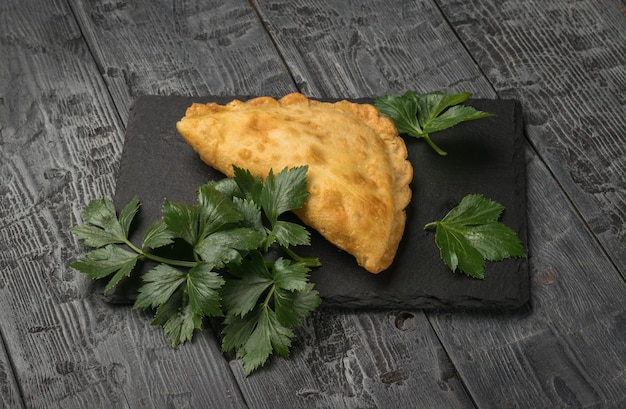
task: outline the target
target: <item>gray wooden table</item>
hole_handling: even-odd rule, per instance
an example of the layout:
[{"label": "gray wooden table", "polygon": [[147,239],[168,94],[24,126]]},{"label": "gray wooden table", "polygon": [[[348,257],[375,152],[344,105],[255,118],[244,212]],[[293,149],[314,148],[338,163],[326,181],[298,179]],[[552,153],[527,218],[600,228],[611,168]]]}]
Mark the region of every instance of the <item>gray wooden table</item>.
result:
[{"label": "gray wooden table", "polygon": [[[409,1],[269,0],[2,0],[0,10],[0,407],[15,408],[552,408],[626,408],[626,3],[622,0],[419,0]],[[290,360],[276,359],[246,379],[239,364],[222,356],[215,334],[208,328],[178,350],[171,349],[147,313],[107,303],[92,282],[65,265],[85,250],[67,230],[79,222],[80,212],[91,199],[113,195],[130,105],[139,95],[279,95],[298,90],[312,97],[365,97],[406,91],[469,91],[479,98],[512,98],[521,101],[524,110],[527,169],[529,263],[531,271],[531,303],[521,309],[505,312],[422,311],[316,312],[298,332]]]}]

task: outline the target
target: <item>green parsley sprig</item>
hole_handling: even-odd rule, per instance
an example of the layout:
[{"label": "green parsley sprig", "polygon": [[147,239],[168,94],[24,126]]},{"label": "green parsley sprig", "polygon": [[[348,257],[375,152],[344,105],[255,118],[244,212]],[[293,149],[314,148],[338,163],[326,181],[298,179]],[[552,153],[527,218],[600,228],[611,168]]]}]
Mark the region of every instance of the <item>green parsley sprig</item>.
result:
[{"label": "green parsley sprig", "polygon": [[477,110],[471,106],[460,105],[470,97],[472,93],[449,94],[438,91],[424,94],[419,94],[414,91],[409,91],[400,96],[388,95],[375,98],[375,105],[382,114],[392,119],[399,133],[423,139],[440,155],[448,154],[434,143],[430,136],[431,134],[454,126],[462,122],[492,116],[493,114]]},{"label": "green parsley sprig", "polygon": [[[291,247],[310,244],[308,231],[301,225],[279,219],[283,213],[302,207],[308,196],[306,178],[307,166],[283,170],[275,175],[271,170],[265,181],[243,169],[234,167],[234,178],[210,182],[198,189],[197,204],[191,205],[165,200],[162,209],[163,216],[148,227],[138,247],[129,240],[130,225],[140,207],[139,199],[135,197],[117,215],[112,201],[104,198],[91,201],[82,213],[83,224],[71,228],[72,233],[87,246],[95,248],[69,265],[93,279],[109,279],[104,292],[109,291],[133,272],[138,260],[148,259],[159,263],[144,275],[133,308],[155,310],[153,325],[162,326],[172,348],[192,339],[194,331],[202,328],[203,317],[224,317],[223,351],[235,350],[247,375],[265,363],[273,351],[287,358],[294,333],[292,329],[320,305],[321,300],[308,275],[311,268],[320,265],[318,258],[299,257]],[[155,254],[151,250],[174,244],[176,240],[185,242],[190,248],[189,258],[183,260],[166,258]],[[284,255],[274,259],[265,256],[272,245],[284,249]]]},{"label": "green parsley sprig", "polygon": [[458,205],[454,208],[440,221],[432,222],[425,225],[424,229],[436,228],[435,241],[440,250],[441,257],[445,264],[453,271],[457,269],[472,277],[483,279],[486,261],[500,261],[507,258],[526,256],[525,250],[517,234],[509,227],[498,221],[504,209],[502,205],[477,194],[471,194],[464,197]]}]

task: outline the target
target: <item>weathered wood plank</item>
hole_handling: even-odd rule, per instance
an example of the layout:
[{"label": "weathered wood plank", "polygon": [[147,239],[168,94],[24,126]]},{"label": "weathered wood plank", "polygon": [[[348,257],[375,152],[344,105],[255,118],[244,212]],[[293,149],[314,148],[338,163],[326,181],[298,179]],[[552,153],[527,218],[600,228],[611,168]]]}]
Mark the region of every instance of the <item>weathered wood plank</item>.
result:
[{"label": "weathered wood plank", "polygon": [[626,285],[584,224],[543,163],[529,152],[528,176],[529,214],[529,238],[533,281],[531,285],[532,297],[531,308],[513,313],[478,314],[472,313],[433,313],[428,316],[478,407],[522,408],[588,407],[619,408],[626,406],[626,308],[621,300],[626,299]]},{"label": "weathered wood plank", "polygon": [[478,97],[494,97],[494,92],[463,48],[434,3],[429,0],[409,2],[396,0],[387,2],[383,5],[375,1],[341,1],[319,0],[273,1],[255,0],[260,15],[290,69],[300,91],[314,97],[342,98],[369,97],[392,93],[401,93],[410,88],[423,92],[444,88],[448,91],[471,91]]},{"label": "weathered wood plank", "polygon": [[0,337],[2,341],[0,344],[0,408],[22,408],[24,407],[19,388],[18,380],[15,378],[13,366],[4,345],[4,337],[1,337],[1,330],[0,333]]},{"label": "weathered wood plank", "polygon": [[[89,199],[112,193],[116,167],[120,157],[123,138],[122,123],[66,1],[31,1],[2,2],[0,6],[0,55],[4,56],[0,68],[0,173],[2,181],[0,197],[0,307],[2,334],[25,407],[113,407],[216,406],[238,408],[246,406],[211,331],[199,334],[193,348],[183,347],[178,352],[167,347],[162,333],[149,325],[150,318],[140,312],[112,307],[101,299],[90,281],[65,266],[67,262],[83,251],[69,233],[69,227],[78,223],[80,211]],[[3,399],[12,399],[19,406],[19,396],[10,391]],[[15,391],[7,379],[1,381],[3,390]]]},{"label": "weathered wood plank", "polygon": [[240,364],[235,360],[231,364],[250,406],[256,408],[434,408],[474,408],[455,369],[431,328],[423,313],[400,311],[347,313],[325,309],[315,313],[299,331],[290,360],[274,359],[260,371],[245,378]]},{"label": "weathered wood plank", "polygon": [[101,73],[124,122],[128,115],[128,110],[136,97],[143,94],[168,95],[254,95],[272,92],[280,95],[293,89],[293,83],[249,3],[242,0],[224,2],[220,0],[203,1],[187,0],[138,1],[126,2],[69,0]]},{"label": "weathered wood plank", "polygon": [[500,97],[520,99],[525,108],[528,137],[602,244],[622,275],[626,277],[626,174],[626,74],[626,16],[623,7],[613,0],[549,1],[534,0],[522,2],[439,0],[443,11],[494,87]]}]

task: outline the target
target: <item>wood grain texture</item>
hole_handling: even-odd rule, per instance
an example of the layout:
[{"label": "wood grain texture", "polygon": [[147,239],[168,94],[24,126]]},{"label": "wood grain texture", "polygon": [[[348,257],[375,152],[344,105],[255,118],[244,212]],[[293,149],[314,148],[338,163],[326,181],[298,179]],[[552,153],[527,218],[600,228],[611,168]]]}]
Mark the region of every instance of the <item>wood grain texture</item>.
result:
[{"label": "wood grain texture", "polygon": [[297,337],[290,360],[274,359],[260,371],[244,379],[241,365],[235,360],[231,364],[251,408],[433,408],[470,408],[474,407],[445,351],[433,333],[429,323],[423,314],[406,311],[369,312],[351,313],[325,309],[315,313],[297,333]]},{"label": "wood grain texture", "polygon": [[255,0],[259,13],[286,62],[300,90],[307,95],[317,97],[369,97],[393,93],[402,93],[410,87],[422,92],[440,89],[451,92],[470,91],[477,97],[493,97],[493,91],[446,23],[445,19],[432,1],[425,0],[410,2],[397,0],[385,2],[384,7],[380,2],[371,0],[363,1],[300,0],[290,1]]},{"label": "wood grain texture", "polygon": [[[4,337],[2,337],[2,342],[0,345],[0,408],[24,408],[24,404],[21,396],[19,382],[15,377],[14,370],[11,360],[8,353],[5,348]],[[1,326],[0,329],[0,336],[1,332]]]},{"label": "wood grain texture", "polygon": [[615,0],[593,1],[529,1],[521,2],[438,0],[447,17],[501,97],[520,99],[525,109],[528,137],[566,191],[623,276],[626,277],[626,141],[626,14]]},{"label": "wood grain texture", "polygon": [[222,1],[166,0],[156,1],[144,0],[128,2],[103,0],[93,1],[69,0],[94,57],[123,121],[127,119],[129,107],[137,96],[146,94],[161,95],[254,95],[272,92],[281,95],[292,89],[292,80],[277,56],[270,40],[247,1]]},{"label": "wood grain texture", "polygon": [[[67,230],[78,222],[80,212],[89,199],[112,194],[116,167],[119,161],[123,137],[122,123],[71,12],[65,1],[11,1],[0,4],[0,55],[4,56],[0,69],[0,172],[2,183],[0,190],[0,324],[6,352],[12,358],[1,363],[13,363],[13,368],[2,368],[8,379],[1,382],[4,400],[19,405],[20,399],[8,374],[14,372],[25,407],[75,408],[100,407],[218,406],[238,408],[244,405],[227,363],[222,357],[218,344],[210,332],[199,335],[192,358],[186,348],[176,351],[166,346],[162,332],[151,327],[149,317],[136,311],[114,308],[101,299],[91,282],[67,267],[66,263],[84,251]],[[193,366],[194,359],[205,361],[202,365]]]},{"label": "wood grain texture", "polygon": [[532,295],[531,308],[511,313],[478,314],[474,313],[435,313],[428,316],[478,407],[519,408],[572,408],[576,407],[621,408],[626,405],[626,308],[622,302],[626,297],[626,285],[579,218],[579,214],[559,188],[543,163],[535,156],[528,163],[529,234],[532,274],[531,291]]}]

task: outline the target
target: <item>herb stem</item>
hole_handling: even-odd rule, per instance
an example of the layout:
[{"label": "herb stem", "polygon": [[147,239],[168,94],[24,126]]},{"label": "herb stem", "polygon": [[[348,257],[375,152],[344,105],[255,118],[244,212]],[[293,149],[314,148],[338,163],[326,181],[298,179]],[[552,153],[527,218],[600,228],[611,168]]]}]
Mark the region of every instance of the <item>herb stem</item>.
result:
[{"label": "herb stem", "polygon": [[158,256],[150,253],[142,252],[140,253],[144,258],[161,263],[167,264],[173,266],[192,268],[198,265],[198,262],[194,261],[190,261],[176,260]]},{"label": "herb stem", "polygon": [[306,266],[307,267],[317,267],[322,266],[318,258],[312,257],[304,257],[300,256],[288,247],[281,246],[282,250],[286,252],[293,260]]},{"label": "herb stem", "polygon": [[422,136],[431,148],[435,150],[438,154],[442,156],[446,156],[448,154],[447,153],[434,143],[430,137],[429,134],[425,133]]},{"label": "herb stem", "polygon": [[426,230],[430,228],[436,227],[438,223],[439,222],[429,222],[431,223],[427,223],[424,227],[424,230]]},{"label": "herb stem", "polygon": [[144,253],[144,251],[136,246],[129,240],[125,238],[124,241],[125,244],[129,246],[132,250],[141,255],[145,254]]},{"label": "herb stem", "polygon": [[174,266],[191,268],[197,265],[199,261],[188,261],[176,260],[163,257],[152,254],[144,251],[133,244],[130,240],[127,239],[123,241],[134,251],[144,258],[161,263],[163,263]]},{"label": "herb stem", "polygon": [[263,303],[263,305],[266,309],[268,307],[272,297],[273,297],[275,290],[275,285],[272,285]]}]

